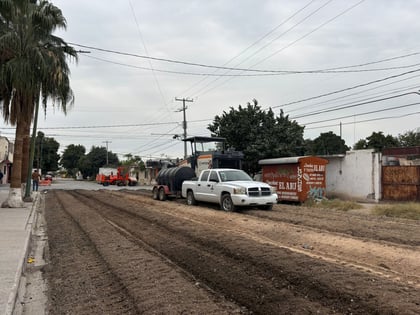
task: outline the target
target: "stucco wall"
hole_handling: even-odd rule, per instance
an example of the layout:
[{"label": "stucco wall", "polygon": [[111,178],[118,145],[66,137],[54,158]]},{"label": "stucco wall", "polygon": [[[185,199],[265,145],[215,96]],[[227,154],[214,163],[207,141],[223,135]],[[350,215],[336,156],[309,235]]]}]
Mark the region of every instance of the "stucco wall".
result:
[{"label": "stucco wall", "polygon": [[365,200],[379,200],[381,197],[380,184],[381,174],[381,158],[380,153],[376,153],[372,150],[358,150],[354,151],[348,151],[344,157],[325,157],[329,162],[326,169],[326,185],[327,197],[335,196],[348,199]]}]

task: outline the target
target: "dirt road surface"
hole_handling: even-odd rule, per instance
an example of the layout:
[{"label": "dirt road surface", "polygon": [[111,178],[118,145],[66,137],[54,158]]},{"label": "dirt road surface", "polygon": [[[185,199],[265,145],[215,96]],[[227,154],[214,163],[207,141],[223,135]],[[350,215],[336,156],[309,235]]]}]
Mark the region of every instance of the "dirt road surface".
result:
[{"label": "dirt road surface", "polygon": [[188,206],[181,202],[170,201],[162,202],[153,200],[149,195],[122,191],[52,190],[45,194],[45,215],[49,245],[48,263],[43,272],[48,285],[48,310],[50,314],[420,314],[420,225],[418,221],[392,219],[361,214],[283,205],[276,205],[272,211],[249,209],[234,213],[226,213],[208,205]]}]

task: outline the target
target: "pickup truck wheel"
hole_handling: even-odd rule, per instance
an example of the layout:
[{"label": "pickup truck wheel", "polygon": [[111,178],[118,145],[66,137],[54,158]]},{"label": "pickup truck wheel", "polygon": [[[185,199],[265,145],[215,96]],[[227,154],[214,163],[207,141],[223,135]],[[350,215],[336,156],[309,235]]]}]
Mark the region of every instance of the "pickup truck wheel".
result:
[{"label": "pickup truck wheel", "polygon": [[159,193],[158,188],[155,187],[153,190],[152,195],[154,200],[158,200],[159,198]]},{"label": "pickup truck wheel", "polygon": [[187,194],[187,205],[196,205],[197,203],[196,199],[195,199],[193,191],[188,191]]},{"label": "pickup truck wheel", "polygon": [[221,208],[222,210],[230,212],[235,211],[236,208],[235,205],[234,205],[230,195],[228,194],[226,194],[222,196],[221,203]]},{"label": "pickup truck wheel", "polygon": [[160,188],[159,191],[159,199],[160,201],[164,201],[168,198],[167,197],[165,193],[164,188]]}]

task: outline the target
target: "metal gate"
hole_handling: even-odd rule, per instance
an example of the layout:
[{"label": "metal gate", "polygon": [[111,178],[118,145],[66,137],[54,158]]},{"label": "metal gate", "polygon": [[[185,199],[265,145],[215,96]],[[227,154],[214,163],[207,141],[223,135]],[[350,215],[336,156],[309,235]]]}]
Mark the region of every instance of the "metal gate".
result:
[{"label": "metal gate", "polygon": [[382,166],[382,197],[384,200],[407,201],[420,201],[420,166]]}]

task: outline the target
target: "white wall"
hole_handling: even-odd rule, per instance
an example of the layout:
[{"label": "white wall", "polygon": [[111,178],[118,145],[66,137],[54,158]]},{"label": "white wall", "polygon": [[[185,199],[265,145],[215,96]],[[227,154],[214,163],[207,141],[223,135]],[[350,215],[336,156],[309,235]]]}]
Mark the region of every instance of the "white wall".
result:
[{"label": "white wall", "polygon": [[378,201],[381,197],[381,157],[380,153],[375,153],[372,149],[364,150],[348,151],[345,156],[338,157],[338,156],[325,157],[329,162],[326,169],[326,185],[327,197],[335,196],[342,198],[360,200],[373,200]]},{"label": "white wall", "polygon": [[8,159],[9,143],[9,141],[4,137],[0,137],[0,161],[2,161],[6,159]]}]

